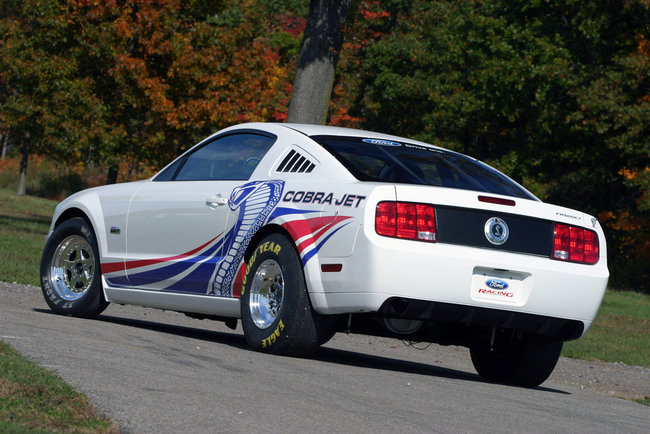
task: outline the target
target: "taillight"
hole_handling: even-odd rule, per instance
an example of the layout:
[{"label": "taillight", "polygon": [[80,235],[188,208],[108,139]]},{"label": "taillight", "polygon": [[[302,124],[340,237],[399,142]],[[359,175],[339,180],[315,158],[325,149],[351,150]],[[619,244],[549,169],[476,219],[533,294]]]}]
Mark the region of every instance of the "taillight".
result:
[{"label": "taillight", "polygon": [[396,237],[401,238],[412,239],[416,238],[417,224],[417,218],[416,205],[413,203],[397,203],[397,226]]},{"label": "taillight", "polygon": [[377,206],[376,210],[375,223],[376,232],[380,235],[399,238],[432,242],[436,242],[436,233],[435,212],[434,205],[405,202],[380,202]]},{"label": "taillight", "polygon": [[556,223],[554,231],[554,244],[552,258],[559,260],[591,264],[597,263],[599,258],[599,244],[597,234],[593,231],[574,226]]},{"label": "taillight", "polygon": [[396,236],[397,224],[396,226],[397,214],[397,202],[382,202],[377,205],[376,211],[375,224],[376,232],[381,235],[392,237]]}]

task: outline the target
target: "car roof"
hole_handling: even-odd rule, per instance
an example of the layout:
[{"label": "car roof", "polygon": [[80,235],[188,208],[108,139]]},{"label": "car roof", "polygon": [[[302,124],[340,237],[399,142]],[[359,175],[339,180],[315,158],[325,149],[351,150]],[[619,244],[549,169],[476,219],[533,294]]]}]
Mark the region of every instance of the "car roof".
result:
[{"label": "car roof", "polygon": [[233,132],[238,130],[249,129],[269,130],[269,127],[275,128],[278,127],[291,129],[308,137],[319,136],[330,136],[353,137],[369,138],[396,141],[398,142],[415,144],[440,150],[450,152],[455,152],[432,144],[398,136],[358,129],[343,127],[321,125],[292,123],[258,122],[251,122],[234,125],[218,132],[209,137],[209,139],[219,134]]},{"label": "car roof", "polygon": [[285,123],[277,123],[277,125],[292,129],[310,137],[313,136],[338,136],[357,137],[381,139],[394,141],[411,143],[438,149],[444,150],[446,149],[427,143],[421,142],[403,137],[357,129],[341,127],[307,124]]},{"label": "car roof", "polygon": [[376,135],[387,136],[383,134],[357,129],[333,126],[290,123],[286,123],[284,124],[279,124],[285,127],[293,129],[309,136],[320,135],[352,136],[361,136]]}]

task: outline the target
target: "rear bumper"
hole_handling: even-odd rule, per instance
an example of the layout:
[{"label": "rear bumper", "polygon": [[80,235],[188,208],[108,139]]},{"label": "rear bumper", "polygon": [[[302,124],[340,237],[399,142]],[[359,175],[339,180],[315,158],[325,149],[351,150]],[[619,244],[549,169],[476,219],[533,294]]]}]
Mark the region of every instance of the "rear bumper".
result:
[{"label": "rear bumper", "polygon": [[489,308],[458,305],[446,303],[415,300],[400,298],[387,299],[378,312],[386,317],[467,325],[482,327],[511,329],[564,341],[580,338],[584,332],[584,323],[580,321]]},{"label": "rear bumper", "polygon": [[[605,258],[594,265],[566,263],[545,257],[440,243],[427,243],[381,237],[362,228],[356,241],[353,255],[343,258],[319,258],[321,263],[339,263],[344,266],[338,273],[321,273],[323,293],[311,293],[315,310],[325,314],[376,312],[404,317],[408,313],[387,309],[389,299],[409,299],[415,320],[423,315],[434,321],[443,320],[471,324],[543,331],[547,329],[560,330],[568,323],[571,330],[562,332],[570,339],[581,335],[589,328],[600,306],[609,276]],[[513,276],[513,290],[510,297],[477,293],[477,286],[494,277]]]}]

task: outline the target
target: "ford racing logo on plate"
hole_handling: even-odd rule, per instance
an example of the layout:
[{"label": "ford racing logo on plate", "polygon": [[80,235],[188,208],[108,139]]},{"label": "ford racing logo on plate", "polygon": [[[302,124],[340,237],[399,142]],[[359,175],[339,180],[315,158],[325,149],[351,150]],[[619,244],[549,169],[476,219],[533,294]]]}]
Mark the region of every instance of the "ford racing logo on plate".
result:
[{"label": "ford racing logo on plate", "polygon": [[508,288],[509,287],[508,283],[502,280],[498,279],[490,279],[485,282],[485,283],[487,287],[494,289],[504,290]]},{"label": "ford racing logo on plate", "polygon": [[505,221],[497,217],[493,217],[488,219],[484,227],[485,235],[489,242],[495,245],[500,245],[506,242],[508,238],[509,234],[509,229]]}]

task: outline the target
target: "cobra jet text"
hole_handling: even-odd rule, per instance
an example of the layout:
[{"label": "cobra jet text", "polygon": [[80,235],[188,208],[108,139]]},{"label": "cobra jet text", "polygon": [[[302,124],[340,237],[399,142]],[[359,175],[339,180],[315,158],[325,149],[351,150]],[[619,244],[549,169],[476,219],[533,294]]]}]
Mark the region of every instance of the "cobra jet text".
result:
[{"label": "cobra jet text", "polygon": [[334,193],[317,192],[311,191],[287,191],[284,195],[283,202],[306,203],[326,204],[349,207],[358,207],[363,200],[367,197],[351,194],[345,194],[339,198],[334,195]]}]

